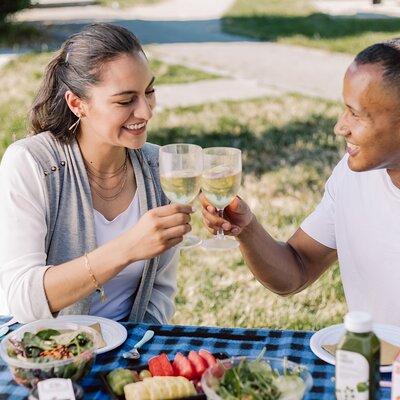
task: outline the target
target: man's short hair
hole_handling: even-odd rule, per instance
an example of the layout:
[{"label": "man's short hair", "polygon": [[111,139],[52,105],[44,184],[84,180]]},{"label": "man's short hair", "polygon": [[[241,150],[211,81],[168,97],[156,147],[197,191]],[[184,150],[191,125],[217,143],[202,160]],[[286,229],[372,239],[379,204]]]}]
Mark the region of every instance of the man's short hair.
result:
[{"label": "man's short hair", "polygon": [[359,65],[370,64],[380,64],[383,68],[383,79],[391,85],[395,85],[396,88],[400,90],[400,38],[395,38],[390,40],[372,45],[363,50],[356,56],[354,61]]}]

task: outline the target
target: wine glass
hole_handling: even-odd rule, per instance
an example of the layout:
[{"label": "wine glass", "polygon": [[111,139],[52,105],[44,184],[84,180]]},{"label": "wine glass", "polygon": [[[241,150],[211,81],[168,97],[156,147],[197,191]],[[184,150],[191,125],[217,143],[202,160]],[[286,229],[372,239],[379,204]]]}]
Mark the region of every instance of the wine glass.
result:
[{"label": "wine glass", "polygon": [[[160,148],[159,157],[160,179],[163,190],[166,195],[172,202],[182,204],[190,204],[194,201],[200,190],[201,175],[203,167],[203,162],[202,149],[199,145],[179,143],[167,145]],[[190,248],[201,244],[201,239],[193,235],[186,234],[181,245],[182,248]]]},{"label": "wine glass", "polygon": [[[225,207],[229,205],[236,196],[239,190],[241,183],[241,175],[242,169],[241,152],[239,149],[226,147],[215,147],[203,149],[203,171],[201,181],[201,188],[204,195],[211,204],[217,209],[219,216],[223,218],[223,211]],[[203,241],[202,246],[207,249],[233,249],[239,246],[238,242],[231,238],[225,236],[221,227],[214,238]]]}]

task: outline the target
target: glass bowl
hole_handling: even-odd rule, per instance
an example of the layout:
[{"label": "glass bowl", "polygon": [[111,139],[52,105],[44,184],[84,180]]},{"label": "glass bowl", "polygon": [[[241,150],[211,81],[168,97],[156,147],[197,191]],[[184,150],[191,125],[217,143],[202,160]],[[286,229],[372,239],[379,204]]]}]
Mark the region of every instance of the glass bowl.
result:
[{"label": "glass bowl", "polygon": [[[77,381],[83,378],[91,369],[95,360],[95,352],[99,343],[99,335],[97,331],[87,326],[83,326],[73,323],[59,321],[55,320],[40,320],[23,326],[15,331],[8,334],[2,341],[0,345],[0,356],[8,365],[14,380],[19,384],[33,390],[39,381],[51,378],[67,378],[73,381]],[[93,345],[79,354],[65,359],[40,362],[29,361],[9,355],[7,350],[10,348],[11,344],[10,340],[21,340],[26,332],[35,333],[43,329],[68,330],[78,330],[85,333],[92,339]]]},{"label": "glass bowl", "polygon": [[[280,375],[284,375],[285,371],[297,374],[300,380],[296,379],[282,391],[279,400],[299,400],[303,399],[305,395],[311,388],[313,384],[312,376],[305,366],[289,361],[285,359],[265,357],[260,359],[270,366],[273,371]],[[206,395],[208,400],[224,400],[224,397],[220,397],[217,393],[220,383],[226,371],[233,367],[238,366],[242,360],[255,361],[257,357],[233,357],[229,359],[219,361],[208,369],[203,375],[201,381],[201,385],[203,390]],[[300,381],[303,385],[298,385]]]}]

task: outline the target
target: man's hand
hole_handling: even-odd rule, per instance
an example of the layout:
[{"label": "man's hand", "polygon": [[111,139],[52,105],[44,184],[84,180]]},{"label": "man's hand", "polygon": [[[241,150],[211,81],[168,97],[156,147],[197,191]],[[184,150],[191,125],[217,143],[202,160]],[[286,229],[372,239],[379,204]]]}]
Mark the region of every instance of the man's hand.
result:
[{"label": "man's hand", "polygon": [[200,194],[199,198],[202,206],[203,222],[209,231],[215,235],[221,227],[226,235],[238,236],[247,225],[253,220],[254,216],[249,207],[240,197],[236,197],[224,210],[224,218],[220,217],[215,207],[211,205],[203,194]]}]

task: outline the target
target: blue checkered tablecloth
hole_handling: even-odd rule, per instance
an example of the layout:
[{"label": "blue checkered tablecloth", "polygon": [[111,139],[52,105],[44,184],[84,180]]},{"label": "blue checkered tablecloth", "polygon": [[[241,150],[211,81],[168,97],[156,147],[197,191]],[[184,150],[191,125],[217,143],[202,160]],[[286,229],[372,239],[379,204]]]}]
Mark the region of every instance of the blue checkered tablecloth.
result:
[{"label": "blue checkered tablecloth", "polygon": [[[306,365],[312,375],[314,383],[312,390],[306,397],[307,400],[317,400],[334,399],[334,384],[332,380],[334,373],[334,366],[328,364],[316,357],[310,349],[309,344],[312,332],[279,330],[204,327],[192,326],[159,326],[125,323],[128,333],[128,338],[124,344],[115,350],[97,356],[95,365],[90,373],[81,383],[85,392],[85,399],[109,399],[97,373],[110,371],[116,368],[146,364],[149,358],[162,352],[168,353],[171,360],[178,351],[183,353],[204,348],[214,353],[223,352],[231,356],[241,355],[256,356],[265,345],[269,357],[286,357],[292,361]],[[26,398],[28,391],[14,383],[5,363],[0,359],[0,400],[17,400]],[[122,358],[122,353],[131,348],[142,336],[147,329],[155,330],[155,335],[151,342],[144,345],[141,351],[141,360],[132,362]],[[390,389],[381,389],[380,399],[390,399]],[[383,379],[389,380],[391,375],[385,375]],[[0,324],[8,319],[0,319]]]}]

